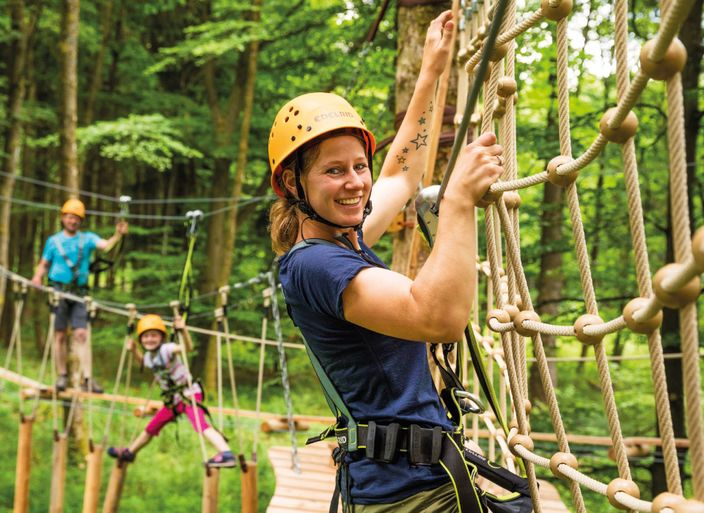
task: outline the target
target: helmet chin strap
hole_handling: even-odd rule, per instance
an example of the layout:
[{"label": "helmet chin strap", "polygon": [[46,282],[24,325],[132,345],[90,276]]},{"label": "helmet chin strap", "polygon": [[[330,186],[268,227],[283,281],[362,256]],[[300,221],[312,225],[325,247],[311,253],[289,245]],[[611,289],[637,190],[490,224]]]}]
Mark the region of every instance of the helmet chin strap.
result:
[{"label": "helmet chin strap", "polygon": [[[342,229],[347,229],[351,228],[357,231],[361,229],[366,217],[372,212],[372,204],[371,199],[368,199],[363,211],[363,217],[359,224],[345,226],[330,221],[319,215],[307,201],[300,178],[303,167],[301,152],[296,152],[295,177],[296,187],[298,198],[289,197],[289,202],[294,205],[304,214],[314,221],[320,222],[329,226]],[[371,173],[371,156],[368,157],[370,171]]]}]

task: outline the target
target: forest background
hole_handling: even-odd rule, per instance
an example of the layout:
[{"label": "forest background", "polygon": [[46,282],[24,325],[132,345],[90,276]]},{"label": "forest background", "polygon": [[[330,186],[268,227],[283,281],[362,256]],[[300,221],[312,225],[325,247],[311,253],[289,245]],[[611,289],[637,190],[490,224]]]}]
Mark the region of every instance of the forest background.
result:
[{"label": "forest background", "polygon": [[[284,101],[308,91],[333,91],[350,99],[381,142],[394,134],[394,127],[410,96],[427,23],[451,2],[393,1],[380,21],[381,0],[199,0],[128,1],[124,0],[1,0],[0,5],[0,118],[3,144],[0,207],[0,266],[30,277],[47,237],[59,229],[58,207],[73,190],[92,211],[84,227],[105,236],[112,234],[121,195],[130,195],[130,231],[117,264],[94,283],[93,296],[169,316],[167,303],[176,298],[187,247],[185,213],[199,208],[205,213],[193,262],[193,295],[191,324],[211,328],[215,296],[209,294],[223,284],[241,282],[270,269],[273,259],[267,232],[267,213],[271,200],[266,145],[272,119]],[[636,292],[619,149],[609,146],[603,155],[581,173],[579,185],[592,268],[603,318],[614,318]],[[523,256],[538,313],[548,322],[568,324],[584,310],[569,225],[560,190],[548,185],[522,191],[521,224]],[[593,139],[601,114],[615,103],[612,7],[596,0],[577,2],[570,23],[570,80],[573,153],[578,156]],[[534,174],[558,153],[554,27],[546,21],[517,40],[519,174]],[[635,108],[640,124],[636,144],[652,269],[672,260],[671,224],[668,218],[668,175],[664,84],[651,83]],[[199,468],[194,439],[166,434],[147,457],[176,473],[155,476],[149,469],[133,471],[127,511],[152,510],[151,504],[187,512],[199,507]],[[694,228],[704,224],[700,120],[701,26],[702,0],[697,0],[679,35],[689,52],[684,81],[690,216]],[[566,363],[554,366],[553,373],[568,432],[603,435],[607,432],[593,364]],[[623,419],[626,435],[656,435],[656,423],[647,362],[620,362],[615,385],[618,403],[632,413]],[[108,386],[114,375],[124,331],[123,318],[101,314],[94,326],[95,375]],[[17,400],[5,390],[0,407],[0,477],[0,512],[11,505]],[[287,351],[295,412],[327,415],[327,410],[304,353]],[[30,293],[23,324],[26,375],[37,372],[49,311],[42,294]],[[231,330],[258,337],[262,315],[262,285],[232,290]],[[660,15],[656,1],[632,0],[629,24],[631,62],[635,62],[639,46],[655,34]],[[238,343],[235,354],[242,407],[253,408],[259,347]],[[635,462],[635,475],[646,497],[663,489],[662,463],[655,450]],[[47,504],[49,429],[36,451],[32,512]],[[264,410],[285,412],[277,356],[267,352]],[[676,434],[685,438],[680,360],[666,360]],[[196,337],[193,372],[212,385],[216,363],[211,338]],[[380,253],[399,270],[408,266],[400,255],[414,228],[407,228],[384,237]],[[610,354],[645,355],[645,339],[626,332],[607,338]],[[13,293],[0,282],[1,339],[5,349],[12,323]],[[604,449],[582,448],[593,471],[608,480],[614,468]],[[678,353],[677,315],[666,309],[662,335],[666,352]],[[538,386],[532,386],[534,431],[551,431]],[[552,355],[586,355],[584,348],[570,341],[545,338]],[[69,479],[68,502],[79,503],[83,478]],[[260,490],[262,512],[273,487],[269,470]],[[148,376],[137,374],[136,395],[147,394]],[[300,342],[295,328],[284,319],[285,340]],[[453,89],[451,85],[445,131],[452,131]],[[590,497],[590,511],[608,511],[604,500]],[[236,505],[238,485],[234,476],[226,498]],[[76,449],[70,471],[79,477],[82,460]],[[538,1],[519,2],[519,13],[535,10]],[[384,149],[375,157],[375,169],[382,167]],[[372,42],[368,39],[375,20],[380,22]],[[127,430],[143,421],[126,418]],[[438,171],[447,151],[441,148]],[[264,443],[287,442],[283,436]]]}]

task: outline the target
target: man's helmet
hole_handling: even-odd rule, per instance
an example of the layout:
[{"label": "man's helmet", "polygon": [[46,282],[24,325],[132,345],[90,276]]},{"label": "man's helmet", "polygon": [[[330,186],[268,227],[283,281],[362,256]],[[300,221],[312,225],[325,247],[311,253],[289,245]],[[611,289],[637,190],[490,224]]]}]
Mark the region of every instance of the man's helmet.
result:
[{"label": "man's helmet", "polygon": [[63,205],[61,209],[61,214],[72,214],[77,216],[81,218],[81,219],[85,219],[85,213],[86,211],[85,206],[82,201],[73,198],[66,201]]}]

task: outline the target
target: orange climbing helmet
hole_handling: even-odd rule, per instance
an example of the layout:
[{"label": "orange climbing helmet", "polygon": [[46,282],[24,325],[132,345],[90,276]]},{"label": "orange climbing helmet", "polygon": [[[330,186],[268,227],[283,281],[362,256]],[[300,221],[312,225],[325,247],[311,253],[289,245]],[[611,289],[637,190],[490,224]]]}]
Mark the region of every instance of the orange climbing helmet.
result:
[{"label": "orange climbing helmet", "polygon": [[61,209],[61,214],[72,214],[77,216],[81,218],[81,219],[85,219],[85,215],[86,211],[83,202],[77,199],[71,198],[66,201],[63,205]]},{"label": "orange climbing helmet", "polygon": [[157,330],[163,333],[165,338],[167,334],[167,330],[165,325],[162,319],[159,315],[153,314],[147,314],[138,321],[137,328],[137,335],[138,339],[141,339],[141,335],[145,332],[149,330]]},{"label": "orange climbing helmet", "polygon": [[344,129],[353,129],[360,135],[365,144],[370,163],[376,148],[375,136],[368,130],[364,121],[354,108],[344,98],[332,93],[315,92],[302,95],[291,100],[283,106],[275,118],[270,134],[268,146],[269,162],[272,174],[271,185],[277,195],[285,199],[287,195],[278,182],[283,169],[283,163],[307,143],[327,133]]}]

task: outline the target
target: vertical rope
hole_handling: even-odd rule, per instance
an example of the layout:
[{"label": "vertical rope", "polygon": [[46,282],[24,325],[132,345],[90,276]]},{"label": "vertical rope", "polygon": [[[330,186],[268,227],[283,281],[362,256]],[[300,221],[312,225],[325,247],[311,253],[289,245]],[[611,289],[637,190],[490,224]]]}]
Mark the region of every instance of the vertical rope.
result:
[{"label": "vertical rope", "polygon": [[[658,423],[662,445],[668,489],[671,493],[683,495],[667,387],[663,354],[659,328],[647,336]],[[624,165],[624,178],[628,201],[628,214],[635,261],[636,279],[641,297],[650,297],[652,293],[651,272],[648,257],[634,140],[630,138],[621,148],[622,158]],[[628,67],[628,11],[627,0],[615,0],[615,48],[617,83],[617,90],[619,97],[626,93],[630,85]]]},{"label": "vertical rope", "polygon": [[[236,383],[236,376],[232,351],[232,339],[227,336],[226,345],[229,375],[230,391],[232,396],[233,404],[235,411],[235,430],[238,435],[238,445],[239,453],[242,453],[244,449],[243,430],[241,429],[240,410],[240,406]],[[230,334],[228,317],[224,315],[223,320],[223,325],[225,330],[225,334],[228,335]],[[223,306],[224,313],[226,313],[226,311]]]},{"label": "vertical rope", "polygon": [[113,397],[110,403],[101,442],[101,445],[106,445],[110,431],[112,418],[121,382],[122,373],[127,359],[127,343],[130,339],[134,325],[134,321],[136,314],[136,310],[131,309],[131,313],[127,323],[127,332],[123,343],[117,371],[112,393]]},{"label": "vertical rope", "polygon": [[268,325],[268,316],[271,305],[270,299],[271,289],[268,288],[263,291],[263,308],[264,310],[262,318],[260,342],[257,387],[255,412],[256,410],[256,420],[254,428],[253,439],[252,459],[256,462],[256,458],[259,439],[259,431],[261,404],[263,388],[263,381],[265,354],[265,343]]},{"label": "vertical rope", "polygon": [[[667,82],[668,123],[668,139],[669,145],[671,214],[674,233],[673,237],[674,241],[675,258],[677,262],[683,262],[691,252],[690,223],[688,204],[686,158],[684,135],[684,119],[681,75],[678,73]],[[679,313],[682,351],[683,374],[685,387],[685,403],[687,414],[687,429],[691,444],[691,455],[704,455],[704,431],[702,423],[701,390],[701,378],[699,368],[698,329],[696,303],[692,303],[682,308]],[[704,500],[704,458],[693,456],[691,460],[692,468],[692,481],[695,499]]]},{"label": "vertical rope", "polygon": [[292,467],[295,471],[300,473],[301,469],[297,449],[295,426],[293,416],[293,408],[288,377],[287,364],[283,339],[277,293],[277,286],[274,271],[269,271],[269,284],[272,290],[271,299],[272,311],[278,351],[282,383],[287,410],[287,419],[291,442],[292,462]]},{"label": "vertical rope", "polygon": [[[198,408],[195,397],[193,393],[190,398],[190,402],[193,410],[201,452],[202,460],[203,464],[207,466],[208,458],[205,443],[203,430],[198,413]],[[186,373],[188,388],[191,389],[193,385],[192,378],[188,361],[188,354],[183,335],[180,330],[176,330],[174,329],[180,350],[182,362],[186,369]],[[179,302],[175,301],[171,303],[171,305],[175,319],[178,315],[178,310]],[[183,396],[182,400],[187,400],[189,399]]]},{"label": "vertical rope", "polygon": [[[560,452],[570,452],[565,430],[558,404],[556,394],[552,384],[546,355],[540,334],[536,333],[533,339],[534,354],[537,362],[543,390],[549,409],[552,423]],[[504,230],[504,236],[506,240],[507,257],[511,259],[514,267],[517,271],[519,289],[524,309],[529,310],[533,309],[532,301],[520,257],[518,242],[513,233],[508,227],[510,223],[507,209],[503,202],[498,202],[498,211]],[[574,505],[578,513],[586,513],[586,509],[579,485],[571,481],[570,488]]]}]

